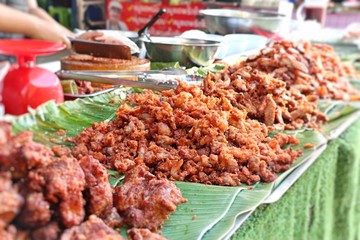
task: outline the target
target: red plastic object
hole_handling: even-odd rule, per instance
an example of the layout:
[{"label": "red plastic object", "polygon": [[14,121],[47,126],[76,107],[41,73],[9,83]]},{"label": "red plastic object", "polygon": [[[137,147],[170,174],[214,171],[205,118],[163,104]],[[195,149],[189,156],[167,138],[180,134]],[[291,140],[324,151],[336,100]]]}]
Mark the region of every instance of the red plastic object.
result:
[{"label": "red plastic object", "polygon": [[12,65],[9,71],[3,81],[3,90],[2,94],[4,107],[7,114],[19,115],[28,112],[28,107],[35,108],[48,100],[55,100],[56,103],[60,103],[64,101],[63,91],[59,79],[54,73],[42,68],[35,66],[35,57],[41,55],[45,55],[57,52],[65,48],[64,44],[40,40],[24,39],[5,39],[0,41],[0,52],[9,55],[13,55],[17,57],[17,63]]},{"label": "red plastic object", "polygon": [[275,33],[270,33],[272,32],[267,31],[255,26],[251,27],[251,30],[255,33],[261,36],[267,37],[267,38],[279,41],[283,40],[283,37],[282,37]]}]

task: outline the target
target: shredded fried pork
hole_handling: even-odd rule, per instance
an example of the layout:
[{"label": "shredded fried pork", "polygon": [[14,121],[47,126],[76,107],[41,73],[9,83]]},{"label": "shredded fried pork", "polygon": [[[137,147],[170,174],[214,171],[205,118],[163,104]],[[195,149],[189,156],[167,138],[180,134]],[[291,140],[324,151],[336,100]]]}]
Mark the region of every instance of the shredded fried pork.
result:
[{"label": "shredded fried pork", "polygon": [[337,55],[330,46],[322,44],[311,44],[307,42],[273,41],[269,46],[261,50],[259,54],[248,58],[244,64],[265,72],[276,78],[285,81],[288,89],[294,88],[306,95],[316,95],[323,99],[332,99],[355,100],[360,99],[360,93],[351,86],[348,80],[348,74]]},{"label": "shredded fried pork", "polygon": [[227,98],[233,106],[247,112],[247,117],[251,119],[256,119],[266,124],[271,129],[297,129],[304,126],[312,128],[319,128],[322,123],[326,121],[326,116],[318,111],[317,107],[318,97],[315,95],[304,95],[294,88],[286,89],[286,83],[258,70],[254,69],[249,66],[245,67],[238,67],[234,66],[218,72],[214,74],[210,73],[204,80],[204,93],[208,95]]}]

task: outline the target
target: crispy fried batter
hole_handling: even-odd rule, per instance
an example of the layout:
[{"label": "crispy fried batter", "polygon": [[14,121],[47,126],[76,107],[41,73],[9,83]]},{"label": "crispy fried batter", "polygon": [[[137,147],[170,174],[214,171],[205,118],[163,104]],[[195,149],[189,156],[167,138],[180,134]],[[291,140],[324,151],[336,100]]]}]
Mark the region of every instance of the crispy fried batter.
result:
[{"label": "crispy fried batter", "polygon": [[0,239],[3,240],[17,240],[17,232],[16,228],[12,225],[9,226],[5,228],[5,226],[1,226],[1,220],[0,222]]},{"label": "crispy fried batter", "polygon": [[42,227],[48,223],[50,221],[51,217],[50,202],[46,201],[42,193],[38,193],[34,192],[33,193],[27,194],[25,198],[25,203],[20,214],[17,219],[17,222],[21,227],[26,228],[33,228]]},{"label": "crispy fried batter", "polygon": [[118,227],[122,225],[122,219],[118,212],[116,208],[111,206],[108,206],[102,213],[101,217],[106,225],[112,228]]},{"label": "crispy fried batter", "polygon": [[127,231],[127,235],[129,239],[134,240],[166,240],[168,239],[162,236],[157,233],[151,232],[150,230],[142,228],[142,229],[137,228],[133,228],[128,230]]},{"label": "crispy fried batter", "polygon": [[[0,171],[0,224],[0,239],[47,239],[58,239],[63,230],[69,227],[81,224],[85,215],[85,209],[88,209],[87,215],[94,213],[101,215],[111,227],[120,226],[121,218],[112,204],[112,190],[108,181],[108,177],[105,167],[92,157],[84,157],[79,162],[70,155],[70,150],[65,147],[53,147],[52,150],[40,144],[34,143],[30,132],[24,132],[11,137],[11,125],[0,121],[0,150],[0,162],[2,163]],[[87,207],[83,198],[85,187],[88,192]],[[108,239],[120,239],[116,236]],[[91,227],[87,234],[91,235]],[[18,177],[24,177],[19,182]],[[55,159],[54,155],[60,157]],[[109,236],[105,234],[104,239]],[[17,169],[13,168],[13,163]],[[8,224],[16,224],[16,226]]]},{"label": "crispy fried batter", "polygon": [[38,228],[30,234],[32,239],[51,240],[57,240],[61,231],[61,230],[57,222],[50,222],[50,223],[42,227]]},{"label": "crispy fried batter", "polygon": [[[10,122],[0,121],[0,146],[5,146],[2,144],[6,144],[9,140],[11,137],[12,126]],[[6,150],[1,148],[0,149],[0,153],[4,151],[1,150]]]},{"label": "crispy fried batter", "polygon": [[13,220],[20,211],[24,201],[23,197],[19,194],[17,190],[13,185],[11,181],[11,177],[10,173],[8,173],[0,172],[0,225],[0,229],[2,225],[3,227],[7,226]]},{"label": "crispy fried batter", "polygon": [[[8,141],[0,144],[0,171],[10,171],[13,179],[18,179],[22,178],[26,176],[29,170],[46,165],[52,161],[53,161],[53,154],[49,148],[43,145],[36,143],[32,141],[32,132],[22,132],[15,136],[11,137],[6,133],[2,129],[2,136],[6,135],[9,137]],[[5,131],[9,131],[9,129],[5,130]]]},{"label": "crispy fried batter", "polygon": [[71,151],[68,147],[60,145],[53,145],[51,148],[52,152],[58,157],[65,156],[69,156],[71,155]]},{"label": "crispy fried batter", "polygon": [[46,200],[53,204],[58,204],[58,214],[64,226],[69,227],[80,224],[85,216],[84,207],[84,201],[82,197],[82,192],[85,188],[85,176],[77,160],[72,157],[64,156],[44,167],[38,169],[29,173],[29,189],[39,192],[44,191]]},{"label": "crispy fried batter", "polygon": [[82,223],[81,225],[72,227],[73,228],[68,229],[62,234],[60,239],[63,240],[86,240],[90,239],[103,240],[123,240],[124,238],[117,232],[109,227],[99,218],[94,215],[91,215],[87,221]]},{"label": "crispy fried batter", "polygon": [[101,216],[105,209],[109,206],[113,206],[113,200],[112,189],[109,183],[108,179],[108,175],[104,166],[96,159],[91,156],[87,156],[80,159],[79,163],[85,175],[86,185],[85,194],[87,201],[87,213],[91,215],[91,214],[95,214],[97,216]]},{"label": "crispy fried batter", "polygon": [[174,183],[164,178],[160,179],[156,177],[146,170],[143,166],[138,166],[126,173],[126,174],[123,184],[115,189],[116,191],[114,195],[114,204],[122,216],[124,221],[128,226],[140,228],[148,228],[154,231],[163,225],[164,221],[170,217],[170,213],[175,211],[178,204],[188,201],[183,198],[181,193]]}]

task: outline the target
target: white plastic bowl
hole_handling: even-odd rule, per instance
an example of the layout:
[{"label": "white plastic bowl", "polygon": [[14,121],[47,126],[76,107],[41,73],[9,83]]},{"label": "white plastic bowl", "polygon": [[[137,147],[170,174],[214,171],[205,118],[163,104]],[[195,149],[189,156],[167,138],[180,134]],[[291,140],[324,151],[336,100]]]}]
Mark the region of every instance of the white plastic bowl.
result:
[{"label": "white plastic bowl", "polygon": [[190,30],[183,33],[181,37],[185,38],[194,39],[199,39],[222,42],[218,50],[215,55],[215,59],[223,59],[229,56],[241,54],[248,51],[265,47],[268,40],[268,38],[259,35],[253,34],[228,34],[224,36],[216,34],[208,34],[202,31],[198,30]]},{"label": "white plastic bowl", "polygon": [[224,43],[227,47],[227,49],[226,56],[230,56],[244,53],[252,50],[264,48],[269,39],[265,37],[259,35],[251,34],[229,34],[224,36]]}]

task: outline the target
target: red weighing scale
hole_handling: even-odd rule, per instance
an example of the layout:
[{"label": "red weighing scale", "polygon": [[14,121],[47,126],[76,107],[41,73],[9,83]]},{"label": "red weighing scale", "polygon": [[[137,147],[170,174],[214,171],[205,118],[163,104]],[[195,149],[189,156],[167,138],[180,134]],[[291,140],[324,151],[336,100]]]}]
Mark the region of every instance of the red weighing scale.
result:
[{"label": "red weighing scale", "polygon": [[6,114],[19,115],[27,112],[29,107],[34,108],[50,100],[55,100],[56,103],[60,103],[64,101],[63,91],[59,79],[54,73],[42,68],[35,66],[35,57],[41,55],[46,55],[54,53],[64,49],[65,45],[64,44],[40,40],[26,39],[5,39],[0,41],[0,53],[16,56],[17,58],[17,63],[13,64],[3,80],[2,100],[4,105]]}]

